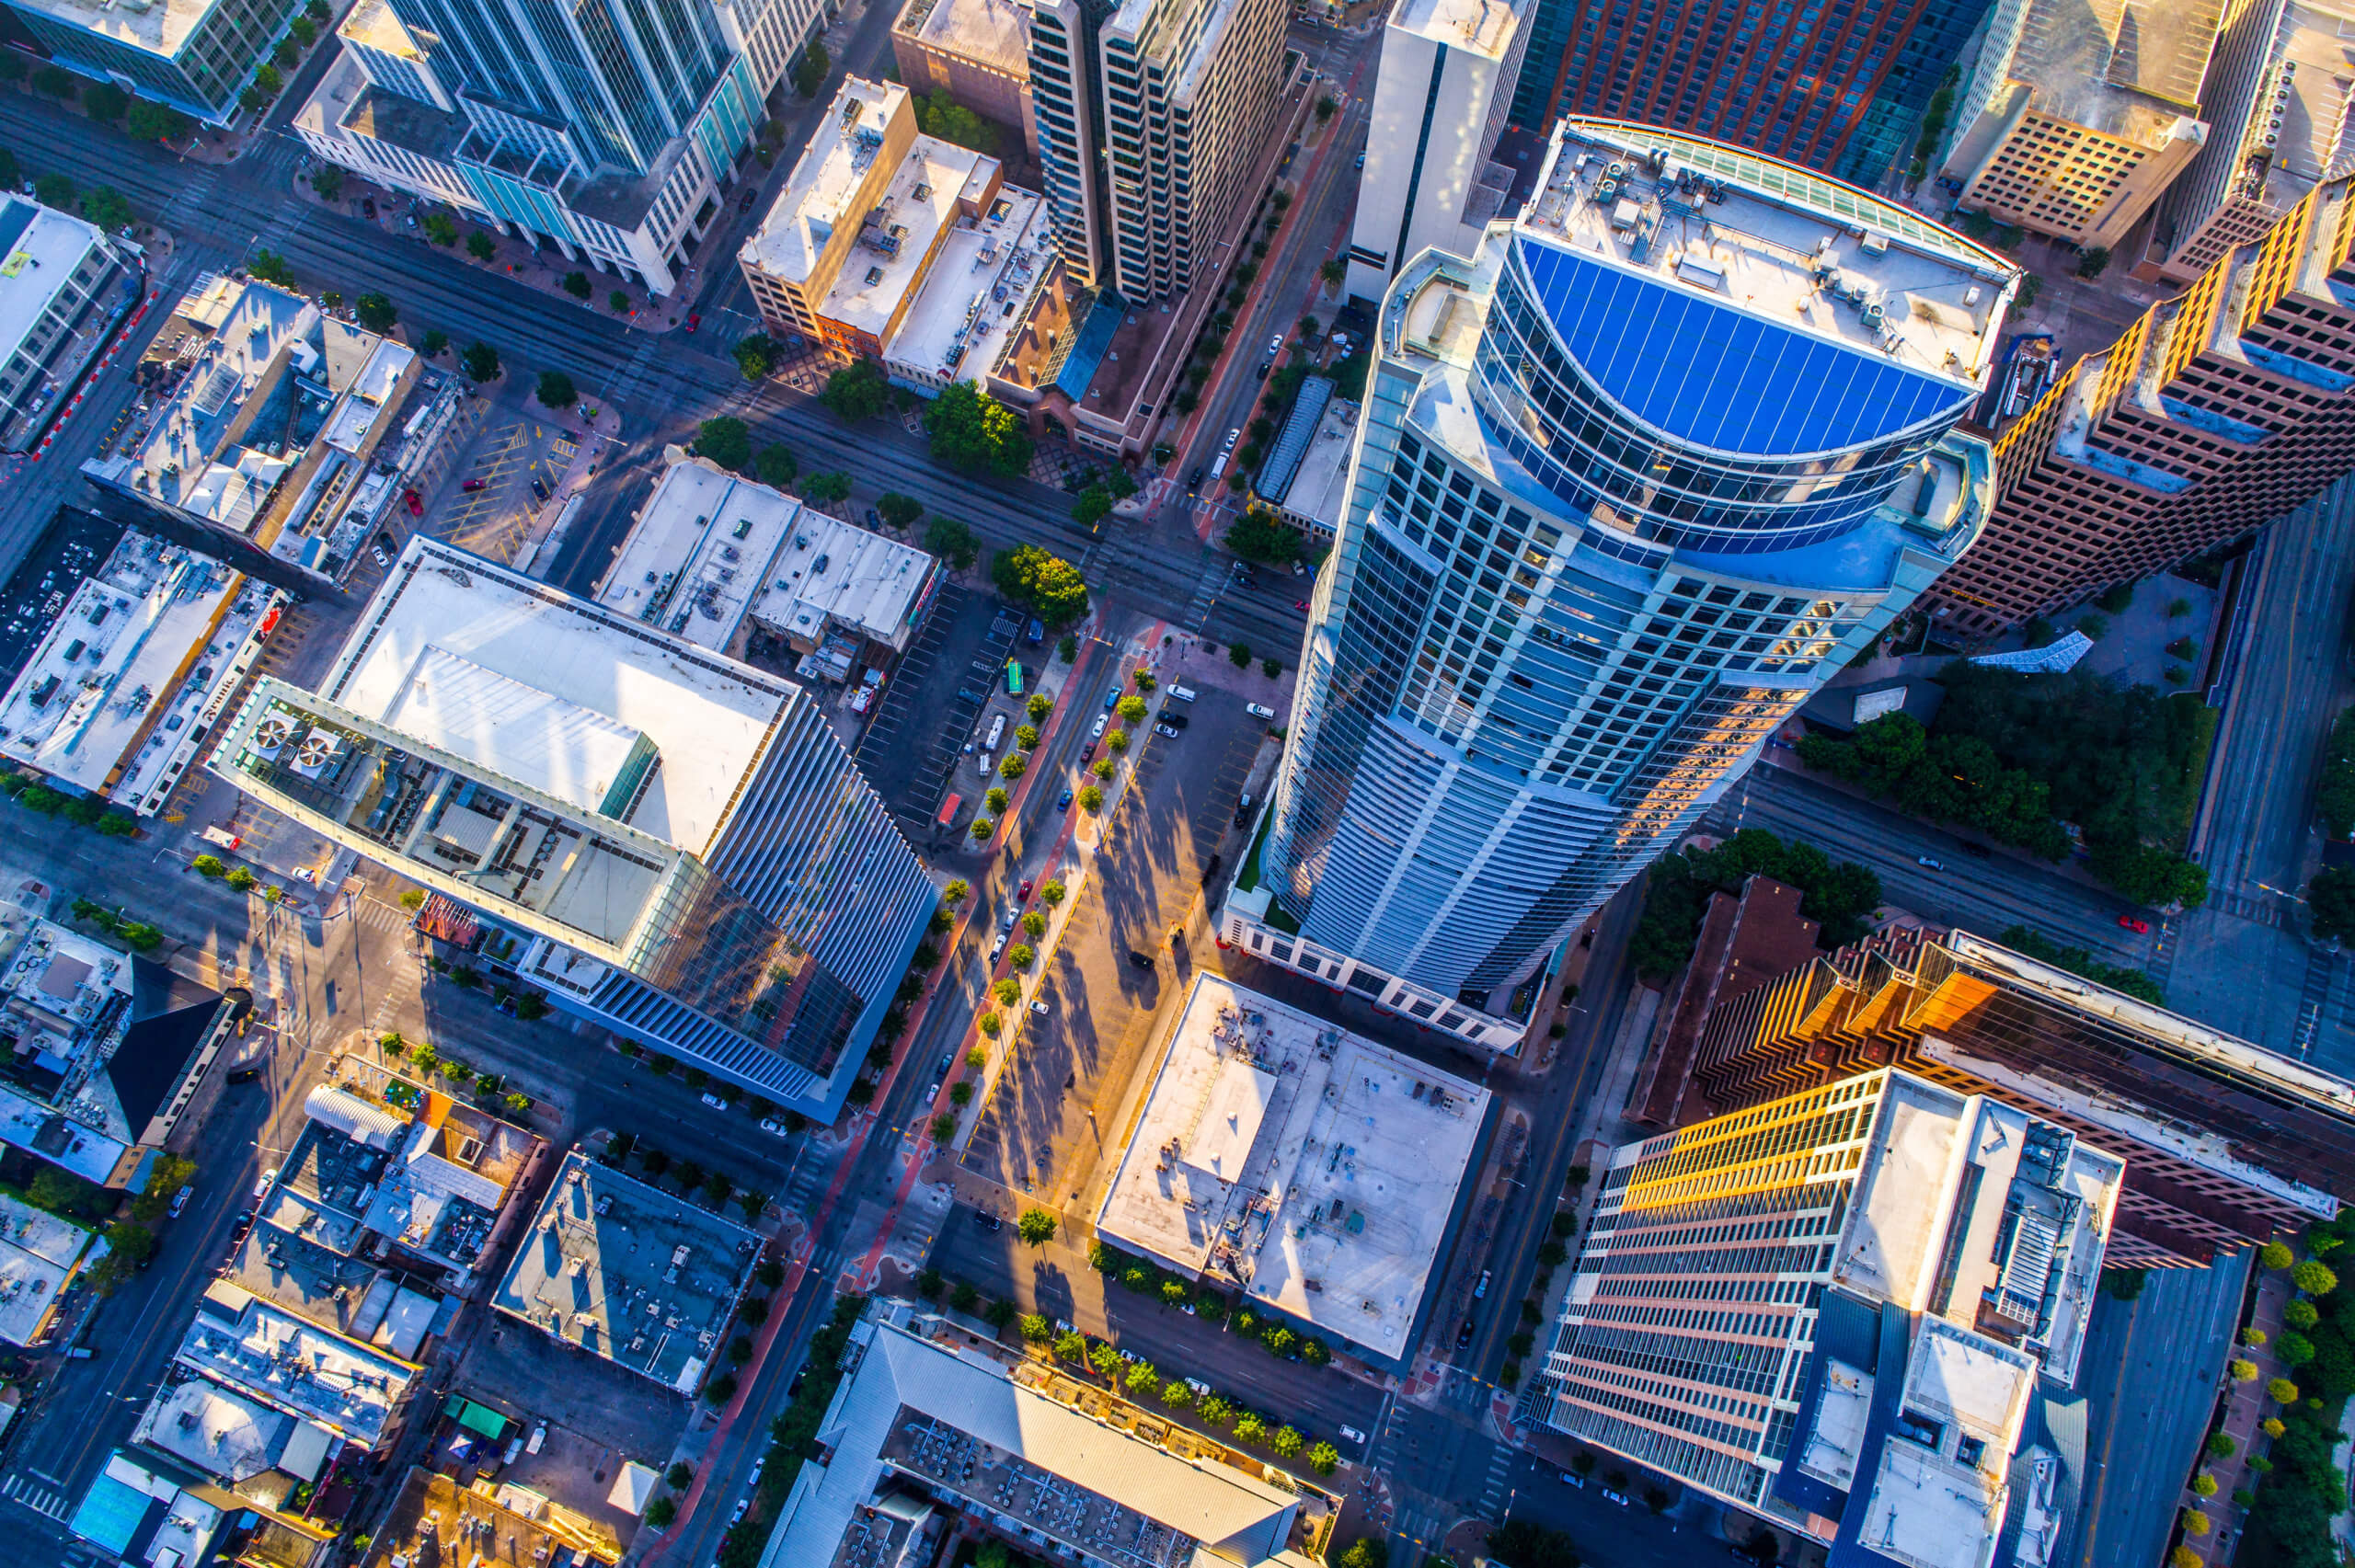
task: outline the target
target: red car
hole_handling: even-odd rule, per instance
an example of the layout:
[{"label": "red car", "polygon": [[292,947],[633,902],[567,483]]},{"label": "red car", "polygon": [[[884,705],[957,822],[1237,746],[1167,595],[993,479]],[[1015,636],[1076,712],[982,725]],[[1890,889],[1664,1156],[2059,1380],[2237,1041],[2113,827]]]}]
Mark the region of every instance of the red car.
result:
[{"label": "red car", "polygon": [[1310,608],[1309,601],[1303,600],[1295,602],[1294,609],[1304,612]]},{"label": "red car", "polygon": [[1017,902],[1026,902],[1030,897],[1034,887],[1035,878],[1025,878],[1017,890]]},{"label": "red car", "polygon": [[404,500],[413,517],[422,517],[422,504],[419,492],[414,489],[404,491]]},{"label": "red car", "polygon": [[465,481],[462,485],[462,491],[470,493],[479,491],[486,487],[487,481],[477,478]]},{"label": "red car", "polygon": [[2120,914],[2118,922],[2120,927],[2130,929],[2138,933],[2147,933],[2150,928],[2148,921],[2130,914]]},{"label": "red car", "polygon": [[696,332],[699,326],[700,319],[699,314],[691,313],[687,319],[686,329],[688,333],[692,334]]}]

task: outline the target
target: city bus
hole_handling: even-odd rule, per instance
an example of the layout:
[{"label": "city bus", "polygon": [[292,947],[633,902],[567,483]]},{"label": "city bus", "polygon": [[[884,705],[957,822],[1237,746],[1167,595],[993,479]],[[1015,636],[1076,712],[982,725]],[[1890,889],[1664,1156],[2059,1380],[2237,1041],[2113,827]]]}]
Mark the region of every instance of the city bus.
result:
[{"label": "city bus", "polygon": [[1018,659],[1009,658],[1005,668],[1005,691],[1009,696],[1020,696],[1023,691],[1023,668]]}]

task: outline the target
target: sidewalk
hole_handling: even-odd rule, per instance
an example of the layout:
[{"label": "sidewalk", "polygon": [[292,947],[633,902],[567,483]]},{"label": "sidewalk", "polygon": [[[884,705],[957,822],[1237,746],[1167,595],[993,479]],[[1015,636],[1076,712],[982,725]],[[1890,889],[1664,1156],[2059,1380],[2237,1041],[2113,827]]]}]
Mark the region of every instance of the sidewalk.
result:
[{"label": "sidewalk", "polygon": [[2267,1334],[2269,1345],[2255,1349],[2235,1342],[2229,1356],[2255,1363],[2259,1375],[2249,1382],[2235,1382],[2226,1374],[2219,1388],[2223,1417],[2216,1428],[2233,1438],[2237,1449],[2232,1457],[2216,1460],[2203,1451],[2194,1459],[2193,1476],[2203,1470],[2218,1482],[2216,1495],[2203,1500],[2189,1491],[2190,1475],[2186,1475],[2179,1507],[2202,1511],[2211,1522],[2211,1533],[2205,1538],[2184,1537],[2182,1542],[2210,1564],[2228,1563],[2245,1522],[2245,1512],[2230,1501],[2235,1490],[2256,1491],[2258,1476],[2248,1469],[2248,1459],[2269,1448],[2272,1441],[2260,1431],[2263,1421],[2276,1413],[2266,1388],[2276,1378],[2298,1381],[2298,1371],[2282,1364],[2271,1346],[2284,1330],[2283,1312],[2295,1293],[2287,1271],[2266,1271],[2260,1276],[2248,1322]]}]

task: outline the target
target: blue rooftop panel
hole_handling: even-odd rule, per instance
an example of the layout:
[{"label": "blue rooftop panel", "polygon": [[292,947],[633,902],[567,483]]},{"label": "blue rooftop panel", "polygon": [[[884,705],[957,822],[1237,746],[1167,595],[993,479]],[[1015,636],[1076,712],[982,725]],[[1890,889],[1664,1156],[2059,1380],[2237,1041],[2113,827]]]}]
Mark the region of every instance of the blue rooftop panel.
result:
[{"label": "blue rooftop panel", "polygon": [[1811,333],[1775,325],[1704,296],[1524,237],[1515,242],[1543,307],[1569,352],[1596,383],[1640,420],[1680,440],[1724,452],[1782,457],[1867,446],[1960,409],[1978,395],[1974,390],[1935,378]]}]

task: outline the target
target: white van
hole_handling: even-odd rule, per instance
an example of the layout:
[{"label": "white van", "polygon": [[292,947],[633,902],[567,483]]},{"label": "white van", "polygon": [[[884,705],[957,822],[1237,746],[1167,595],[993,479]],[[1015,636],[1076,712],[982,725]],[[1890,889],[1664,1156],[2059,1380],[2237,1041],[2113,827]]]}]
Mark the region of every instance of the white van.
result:
[{"label": "white van", "polygon": [[1168,695],[1173,699],[1188,703],[1193,703],[1198,695],[1193,690],[1180,685],[1173,685],[1169,690]]},{"label": "white van", "polygon": [[998,747],[1005,727],[1005,715],[1001,713],[994,717],[982,747],[983,750],[994,751]]},{"label": "white van", "polygon": [[985,750],[977,756],[977,771],[980,775],[985,777],[990,775],[994,766],[995,760],[993,754]]}]

